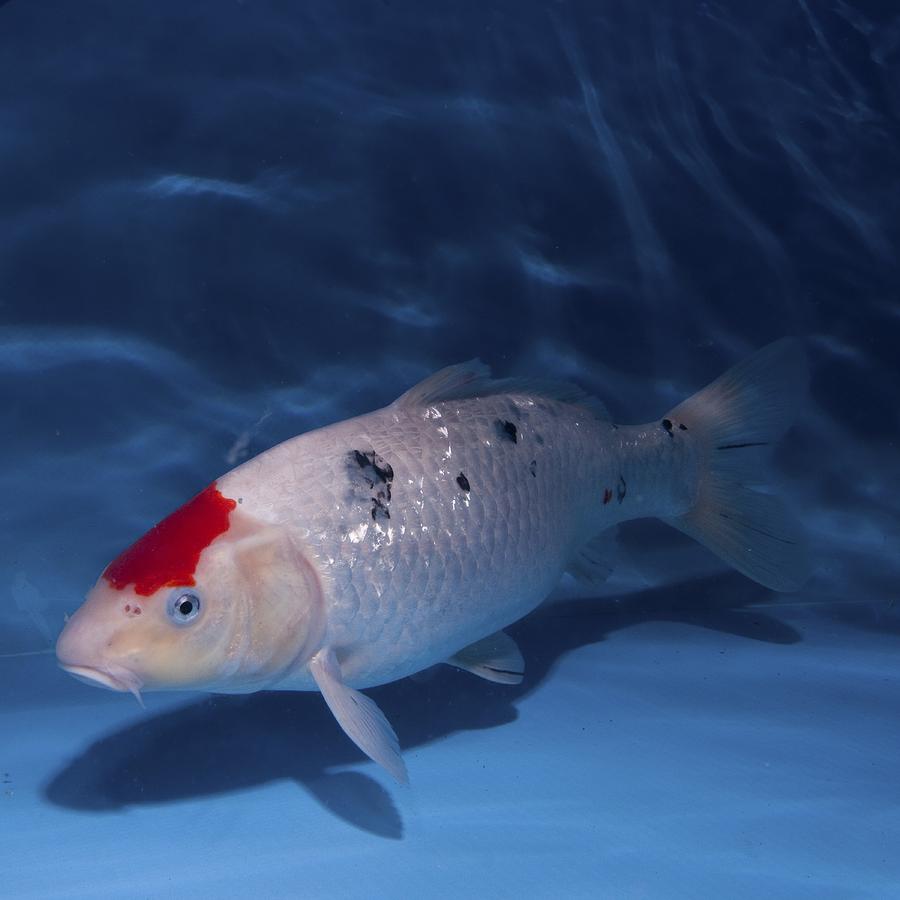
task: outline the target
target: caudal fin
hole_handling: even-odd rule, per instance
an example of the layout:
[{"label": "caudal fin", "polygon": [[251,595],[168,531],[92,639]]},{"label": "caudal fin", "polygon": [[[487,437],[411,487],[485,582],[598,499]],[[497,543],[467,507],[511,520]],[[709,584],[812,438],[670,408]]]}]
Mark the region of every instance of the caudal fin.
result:
[{"label": "caudal fin", "polygon": [[788,592],[800,588],[809,575],[808,553],[801,528],[776,496],[752,490],[748,485],[765,482],[767,449],[790,427],[806,388],[807,368],[802,346],[794,339],[783,339],[768,345],[668,413],[669,420],[683,424],[704,447],[704,467],[695,507],[684,516],[666,521],[700,542],[740,572],[771,589]]}]

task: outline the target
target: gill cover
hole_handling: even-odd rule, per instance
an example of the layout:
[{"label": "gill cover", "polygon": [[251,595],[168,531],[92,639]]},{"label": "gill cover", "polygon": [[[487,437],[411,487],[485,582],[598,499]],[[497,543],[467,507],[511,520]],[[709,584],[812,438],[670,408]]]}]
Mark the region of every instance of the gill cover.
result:
[{"label": "gill cover", "polygon": [[[230,554],[237,595],[231,625],[232,638],[222,672],[224,687],[235,692],[252,691],[273,684],[307,662],[320,647],[325,625],[323,594],[319,575],[305,554],[283,527],[264,526],[232,542],[222,541],[221,552]],[[227,603],[229,598],[221,597],[220,602]]]}]

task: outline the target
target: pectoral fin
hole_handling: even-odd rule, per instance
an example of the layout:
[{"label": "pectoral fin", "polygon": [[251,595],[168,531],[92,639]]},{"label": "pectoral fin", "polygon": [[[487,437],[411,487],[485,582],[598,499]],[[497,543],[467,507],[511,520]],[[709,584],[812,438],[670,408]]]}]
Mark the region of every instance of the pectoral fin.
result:
[{"label": "pectoral fin", "polygon": [[390,724],[378,706],[369,698],[360,692],[344,684],[337,659],[330,648],[325,648],[317,653],[309,663],[309,668],[326,702],[339,724],[351,740],[369,757],[384,768],[401,784],[408,784],[407,770],[401,756],[398,739]]},{"label": "pectoral fin", "polygon": [[491,682],[506,684],[520,684],[524,676],[524,661],[522,655],[514,641],[505,632],[500,631],[468,646],[447,660],[448,664],[470,672]]}]

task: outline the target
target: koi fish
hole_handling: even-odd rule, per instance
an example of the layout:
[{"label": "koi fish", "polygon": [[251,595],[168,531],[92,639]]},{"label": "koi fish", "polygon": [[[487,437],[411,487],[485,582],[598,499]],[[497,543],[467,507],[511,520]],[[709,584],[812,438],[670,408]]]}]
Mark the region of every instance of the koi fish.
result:
[{"label": "koi fish", "polygon": [[233,693],[267,690],[318,690],[349,738],[400,782],[408,780],[396,734],[375,703],[361,691],[445,662],[493,682],[516,684],[524,678],[524,658],[503,629],[538,606],[566,571],[589,582],[601,581],[610,569],[610,536],[616,524],[641,517],[658,517],[694,538],[746,576],[776,591],[801,587],[809,570],[801,531],[777,497],[747,486],[764,480],[764,453],[790,425],[805,386],[805,360],[796,342],[786,339],[770,345],[652,423],[634,426],[615,425],[599,402],[571,385],[528,379],[492,380],[486,367],[476,361],[443,369],[380,410],[297,436],[236,467],[160,522],[109,564],[59,637],[56,654],[63,669],[93,684],[123,691],[186,689]]}]

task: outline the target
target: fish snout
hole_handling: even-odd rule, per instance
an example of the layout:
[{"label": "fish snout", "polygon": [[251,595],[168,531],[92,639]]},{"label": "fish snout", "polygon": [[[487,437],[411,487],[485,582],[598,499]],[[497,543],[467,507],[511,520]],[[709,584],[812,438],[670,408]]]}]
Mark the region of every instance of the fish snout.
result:
[{"label": "fish snout", "polygon": [[130,692],[140,699],[141,680],[121,663],[111,660],[106,652],[111,643],[108,635],[80,610],[68,620],[57,641],[56,648],[57,662],[62,669],[85,683],[121,692]]}]

